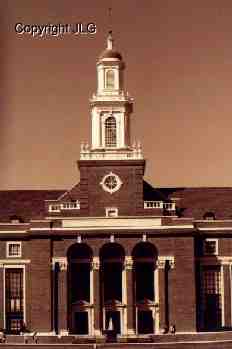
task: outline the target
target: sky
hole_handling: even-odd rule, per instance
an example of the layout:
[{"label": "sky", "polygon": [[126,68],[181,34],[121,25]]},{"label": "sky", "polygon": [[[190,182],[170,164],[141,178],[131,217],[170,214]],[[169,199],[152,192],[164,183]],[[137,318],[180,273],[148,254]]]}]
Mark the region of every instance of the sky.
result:
[{"label": "sky", "polygon": [[[225,0],[193,0],[120,1],[40,0],[7,0],[0,3],[0,157],[1,164],[0,179],[0,189],[69,189],[80,180],[77,165],[81,141],[90,141],[90,114],[89,99],[96,90],[96,60],[106,45],[107,31],[112,28],[116,47],[121,53],[126,64],[125,79],[126,88],[134,99],[134,112],[132,116],[132,138],[141,141],[146,164],[145,179],[157,187],[232,186],[231,138],[232,118],[232,71],[231,67],[232,49],[232,2]],[[15,30],[16,23],[35,25],[48,24],[72,24],[80,23],[96,23],[97,31],[95,35],[32,36],[28,34],[18,34]],[[108,7],[112,7],[112,21],[109,25]]]}]

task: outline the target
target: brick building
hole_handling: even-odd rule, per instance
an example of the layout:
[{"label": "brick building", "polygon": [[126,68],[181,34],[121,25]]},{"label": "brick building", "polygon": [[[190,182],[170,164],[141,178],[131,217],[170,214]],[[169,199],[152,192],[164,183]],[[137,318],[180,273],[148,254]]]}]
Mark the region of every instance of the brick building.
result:
[{"label": "brick building", "polygon": [[155,188],[144,181],[145,162],[140,143],[131,144],[130,135],[131,116],[133,111],[133,100],[124,89],[124,64],[121,54],[114,49],[112,36],[109,32],[107,47],[97,60],[97,75],[98,87],[90,102],[91,109],[92,135],[91,145],[82,144],[78,165],[80,173],[80,182],[68,191],[0,191],[0,307],[1,311],[0,326],[8,333],[20,333],[24,327],[41,335],[53,336],[73,334],[80,338],[102,338],[108,329],[112,329],[122,338],[144,338],[167,331],[174,325],[177,332],[192,333],[199,331],[212,331],[231,328],[232,322],[232,302],[231,287],[232,243],[231,239],[232,227],[232,188]]}]

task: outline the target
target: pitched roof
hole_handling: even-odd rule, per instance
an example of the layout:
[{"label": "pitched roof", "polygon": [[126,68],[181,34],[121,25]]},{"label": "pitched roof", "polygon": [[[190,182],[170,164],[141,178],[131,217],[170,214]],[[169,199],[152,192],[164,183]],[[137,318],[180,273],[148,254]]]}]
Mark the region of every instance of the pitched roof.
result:
[{"label": "pitched roof", "polygon": [[75,184],[71,189],[64,192],[58,197],[58,201],[66,201],[66,200],[70,201],[74,201],[79,200],[80,196],[80,187],[79,183],[77,184]]},{"label": "pitched roof", "polygon": [[31,219],[38,219],[43,218],[44,214],[44,200],[54,200],[58,198],[65,190],[6,190],[4,191],[0,191],[0,222],[9,222],[12,217],[16,216],[20,218],[23,222],[27,222]]},{"label": "pitched roof", "polygon": [[203,219],[204,214],[208,212],[212,212],[215,216],[216,219],[232,219],[232,187],[199,187],[197,188],[159,188],[160,191],[168,196],[169,199],[174,198],[177,206],[182,217],[192,217],[195,219]]},{"label": "pitched roof", "polygon": [[[227,187],[179,188],[155,188],[146,182],[144,182],[144,200],[159,201],[170,201],[171,199],[175,199],[178,214],[182,217],[190,217],[196,219],[203,219],[204,214],[208,212],[214,213],[216,219],[232,219],[232,187]],[[45,213],[44,208],[44,200],[57,200],[78,199],[80,187],[76,185],[70,191],[62,190],[12,190],[0,191],[0,222],[9,222],[11,217],[15,216],[20,217],[22,221],[27,222],[31,219],[42,219]]]},{"label": "pitched roof", "polygon": [[206,213],[213,213],[216,219],[232,219],[232,187],[197,187],[183,188],[185,187],[163,188],[162,187],[156,188],[152,187],[150,184],[144,181],[143,187],[144,191],[144,201],[169,201],[173,198],[176,203],[177,211],[178,216],[182,217],[198,219],[203,219]]}]

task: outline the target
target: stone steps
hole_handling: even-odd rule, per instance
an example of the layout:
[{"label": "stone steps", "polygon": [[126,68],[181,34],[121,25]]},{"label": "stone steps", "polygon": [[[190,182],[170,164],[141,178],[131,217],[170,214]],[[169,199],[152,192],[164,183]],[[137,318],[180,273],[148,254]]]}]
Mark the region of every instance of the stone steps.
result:
[{"label": "stone steps", "polygon": [[41,336],[37,337],[37,345],[34,341],[32,336],[7,336],[6,340],[6,344],[0,344],[0,347],[11,349],[19,349],[23,348],[32,349],[38,348],[43,349],[47,348],[62,349],[67,349],[71,348],[76,349],[91,349],[95,348],[100,349],[100,348],[109,349],[113,348],[118,349],[147,349],[145,348],[164,349],[166,348],[171,349],[194,348],[215,349],[232,349],[232,331],[226,331],[222,332],[217,332],[211,333],[207,332],[197,333],[181,333],[160,335],[146,336],[138,338],[134,337],[129,340],[125,338],[119,338],[117,343],[104,343],[104,336],[95,346],[95,342],[94,338],[83,338],[81,339],[74,336],[65,336],[61,337],[53,336]]}]

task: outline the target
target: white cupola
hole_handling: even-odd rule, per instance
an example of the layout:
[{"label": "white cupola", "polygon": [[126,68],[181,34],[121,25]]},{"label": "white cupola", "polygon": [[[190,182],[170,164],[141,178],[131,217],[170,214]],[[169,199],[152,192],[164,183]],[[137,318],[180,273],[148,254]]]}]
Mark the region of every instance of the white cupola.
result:
[{"label": "white cupola", "polygon": [[133,101],[124,88],[124,72],[125,66],[121,54],[114,49],[114,42],[111,30],[108,35],[106,49],[101,53],[97,62],[97,91],[90,100],[92,128],[92,139],[91,146],[86,145],[82,145],[81,154],[81,159],[94,159],[98,160],[105,159],[127,159],[142,158],[141,146],[131,146],[130,133],[130,120],[133,109]]}]

